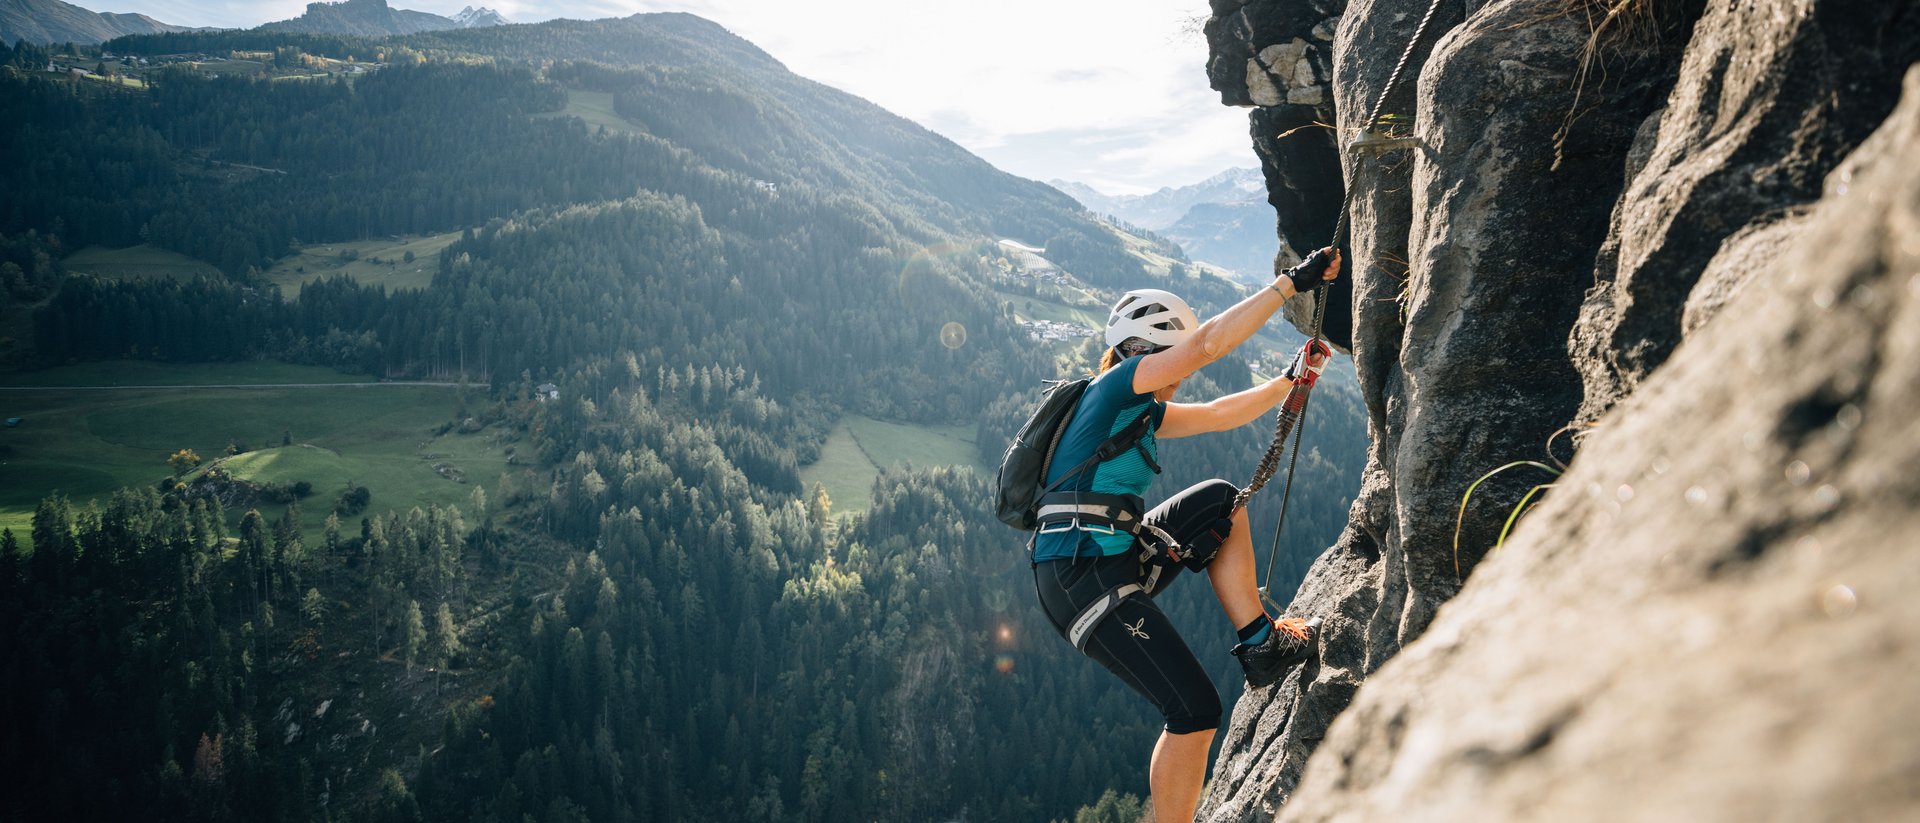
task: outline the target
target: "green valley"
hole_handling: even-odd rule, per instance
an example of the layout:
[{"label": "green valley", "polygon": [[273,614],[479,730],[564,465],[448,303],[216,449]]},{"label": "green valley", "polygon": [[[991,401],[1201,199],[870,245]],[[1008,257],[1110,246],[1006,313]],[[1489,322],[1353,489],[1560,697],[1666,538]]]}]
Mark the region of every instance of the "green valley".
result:
[{"label": "green valley", "polygon": [[[494,434],[463,434],[452,424],[464,402],[484,402],[475,389],[464,393],[456,387],[349,383],[353,378],[330,369],[259,363],[177,366],[109,362],[11,376],[0,384],[0,415],[20,418],[20,425],[0,430],[1,461],[10,479],[0,497],[0,525],[25,538],[38,500],[57,491],[82,507],[126,486],[151,486],[171,473],[166,458],[183,449],[199,454],[204,465],[184,475],[188,481],[216,466],[239,480],[288,486],[304,481],[312,487],[312,496],[299,502],[315,516],[303,525],[309,537],[318,536],[321,518],[349,483],[370,489],[377,506],[466,505],[469,478],[490,489],[507,467],[508,447],[491,441]],[[268,517],[278,517],[286,505],[263,501],[256,506]],[[49,388],[18,388],[24,378]],[[236,527],[245,507],[231,512]]]},{"label": "green valley", "polygon": [[[125,37],[63,60],[110,52],[146,86],[118,88],[44,68],[57,54],[43,45],[0,46],[0,151],[34,160],[0,167],[0,415],[21,420],[0,432],[0,614],[0,687],[32,721],[0,728],[0,769],[38,791],[0,796],[0,818],[324,821],[618,821],[1055,820],[1144,781],[1137,742],[1158,733],[1155,718],[1106,708],[1136,699],[1099,669],[1061,652],[1030,598],[1020,537],[987,516],[991,467],[1045,380],[1088,368],[1089,338],[1120,289],[1171,284],[1214,312],[1242,294],[1162,240],[1123,233],[1048,186],[1007,174],[922,126],[798,74],[720,25],[685,13],[363,37],[254,29]],[[1337,532],[1358,474],[1357,402],[1338,389],[1326,391],[1328,455],[1302,472],[1327,494],[1296,502],[1286,574]],[[1252,429],[1168,445],[1166,488],[1252,469],[1266,438]],[[1250,386],[1248,362],[1229,356],[1190,380],[1196,399]],[[1180,622],[1210,627],[1221,619],[1204,586],[1185,586],[1161,601]]]}]

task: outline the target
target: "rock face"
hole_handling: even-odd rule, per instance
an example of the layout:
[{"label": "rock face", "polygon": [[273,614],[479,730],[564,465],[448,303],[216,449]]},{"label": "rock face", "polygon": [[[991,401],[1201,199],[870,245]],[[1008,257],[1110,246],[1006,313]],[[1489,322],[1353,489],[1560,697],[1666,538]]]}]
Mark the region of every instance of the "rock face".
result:
[{"label": "rock face", "polygon": [[1741,256],[1740,248],[1777,239],[1762,230],[1820,196],[1821,177],[1886,117],[1920,34],[1911,3],[1855,4],[1782,0],[1748,6],[1713,3],[1688,49],[1678,85],[1662,114],[1649,120],[1653,149],[1617,206],[1575,340],[1587,386],[1581,419],[1593,420],[1661,364],[1682,338],[1683,315],[1700,301],[1687,299],[1696,285],[1711,292],[1726,292],[1757,270],[1757,259],[1701,277],[1710,259]]},{"label": "rock face", "polygon": [[[1253,107],[1249,118],[1251,139],[1267,182],[1268,199],[1277,213],[1282,252],[1274,264],[1277,269],[1295,261],[1289,249],[1310,250],[1329,243],[1342,191],[1339,159],[1332,132],[1315,124],[1335,122],[1331,86],[1334,32],[1346,0],[1307,0],[1303,2],[1276,2],[1272,0],[1211,0],[1212,15],[1204,26],[1211,51],[1207,67],[1210,82],[1228,105]],[[1350,345],[1350,296],[1345,280],[1330,290],[1327,337],[1343,350]]]},{"label": "rock face", "polygon": [[[1352,190],[1352,349],[1368,409],[1372,450],[1349,528],[1308,574],[1291,610],[1325,617],[1321,659],[1235,708],[1201,819],[1628,819],[1875,818],[1879,809],[1920,809],[1920,792],[1902,782],[1920,762],[1920,714],[1897,685],[1916,671],[1915,610],[1897,594],[1920,570],[1896,542],[1915,518],[1920,486],[1898,468],[1920,440],[1902,431],[1916,387],[1920,301],[1920,161],[1911,106],[1891,117],[1902,72],[1920,56],[1920,3],[1852,4],[1824,0],[1440,1],[1427,49],[1416,51],[1403,99],[1386,103],[1428,147],[1344,160]],[[1349,0],[1332,29],[1329,109],[1283,100],[1224,69],[1298,37],[1309,3],[1215,1],[1209,74],[1227,103],[1254,103],[1255,144],[1264,158],[1311,154],[1261,132],[1263,119],[1316,117],[1350,135],[1377,97],[1427,4],[1421,0]],[[1304,248],[1320,227],[1283,207],[1338,209],[1341,191],[1268,169],[1283,240]],[[1556,481],[1549,471],[1521,466],[1480,483],[1462,514],[1467,487],[1513,460],[1564,461],[1580,456],[1494,561],[1474,573],[1529,486]],[[1315,162],[1334,163],[1334,134],[1316,129],[1325,141]]]}]

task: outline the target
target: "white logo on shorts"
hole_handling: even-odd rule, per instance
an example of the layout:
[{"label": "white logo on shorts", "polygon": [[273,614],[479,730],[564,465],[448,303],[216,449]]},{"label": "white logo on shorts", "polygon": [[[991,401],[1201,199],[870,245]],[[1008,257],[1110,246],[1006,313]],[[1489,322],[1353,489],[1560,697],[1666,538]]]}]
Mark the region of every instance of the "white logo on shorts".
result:
[{"label": "white logo on shorts", "polygon": [[1142,639],[1150,639],[1150,635],[1143,631],[1145,619],[1144,617],[1132,624],[1128,624],[1122,621],[1123,627],[1133,636]]}]

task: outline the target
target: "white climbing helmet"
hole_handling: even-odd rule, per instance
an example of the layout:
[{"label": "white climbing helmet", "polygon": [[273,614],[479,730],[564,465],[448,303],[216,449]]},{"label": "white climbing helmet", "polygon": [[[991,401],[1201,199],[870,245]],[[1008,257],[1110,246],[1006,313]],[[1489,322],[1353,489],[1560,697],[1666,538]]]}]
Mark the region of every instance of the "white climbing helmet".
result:
[{"label": "white climbing helmet", "polygon": [[1117,347],[1128,339],[1137,337],[1160,347],[1176,345],[1191,334],[1199,325],[1198,317],[1183,300],[1169,292],[1157,289],[1136,289],[1126,293],[1111,309],[1107,324],[1105,338],[1109,348]]}]

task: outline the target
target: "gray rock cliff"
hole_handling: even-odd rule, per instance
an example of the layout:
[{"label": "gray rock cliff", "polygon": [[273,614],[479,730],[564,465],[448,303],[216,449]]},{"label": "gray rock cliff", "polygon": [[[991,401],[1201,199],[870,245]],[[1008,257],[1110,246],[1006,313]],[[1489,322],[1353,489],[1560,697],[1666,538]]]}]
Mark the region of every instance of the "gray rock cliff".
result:
[{"label": "gray rock cliff", "polygon": [[[1920,792],[1892,776],[1920,772],[1920,713],[1890,691],[1915,673],[1914,612],[1898,593],[1920,567],[1900,544],[1920,508],[1920,487],[1895,468],[1920,442],[1908,432],[1920,350],[1911,313],[1920,303],[1920,153],[1913,149],[1917,100],[1893,113],[1904,71],[1920,57],[1920,4],[1789,0],[1443,1],[1389,111],[1428,148],[1341,157],[1428,4],[1419,0],[1351,0],[1341,5],[1215,0],[1208,74],[1226,103],[1248,105],[1283,240],[1299,249],[1325,243],[1345,179],[1352,188],[1351,347],[1368,410],[1372,448],[1348,529],[1311,570],[1291,608],[1326,618],[1321,658],[1274,687],[1242,697],[1224,739],[1200,819],[1871,819],[1858,811],[1920,808]],[[1557,484],[1483,569],[1511,511],[1534,484]],[[1308,73],[1274,68],[1297,52],[1329,86],[1323,101],[1293,94]],[[1481,482],[1462,515],[1466,489],[1495,468],[1517,460],[1572,463],[1564,477],[1526,466]],[[1309,119],[1335,126],[1279,137],[1273,125]],[[1905,709],[1867,723],[1873,702]]]}]

